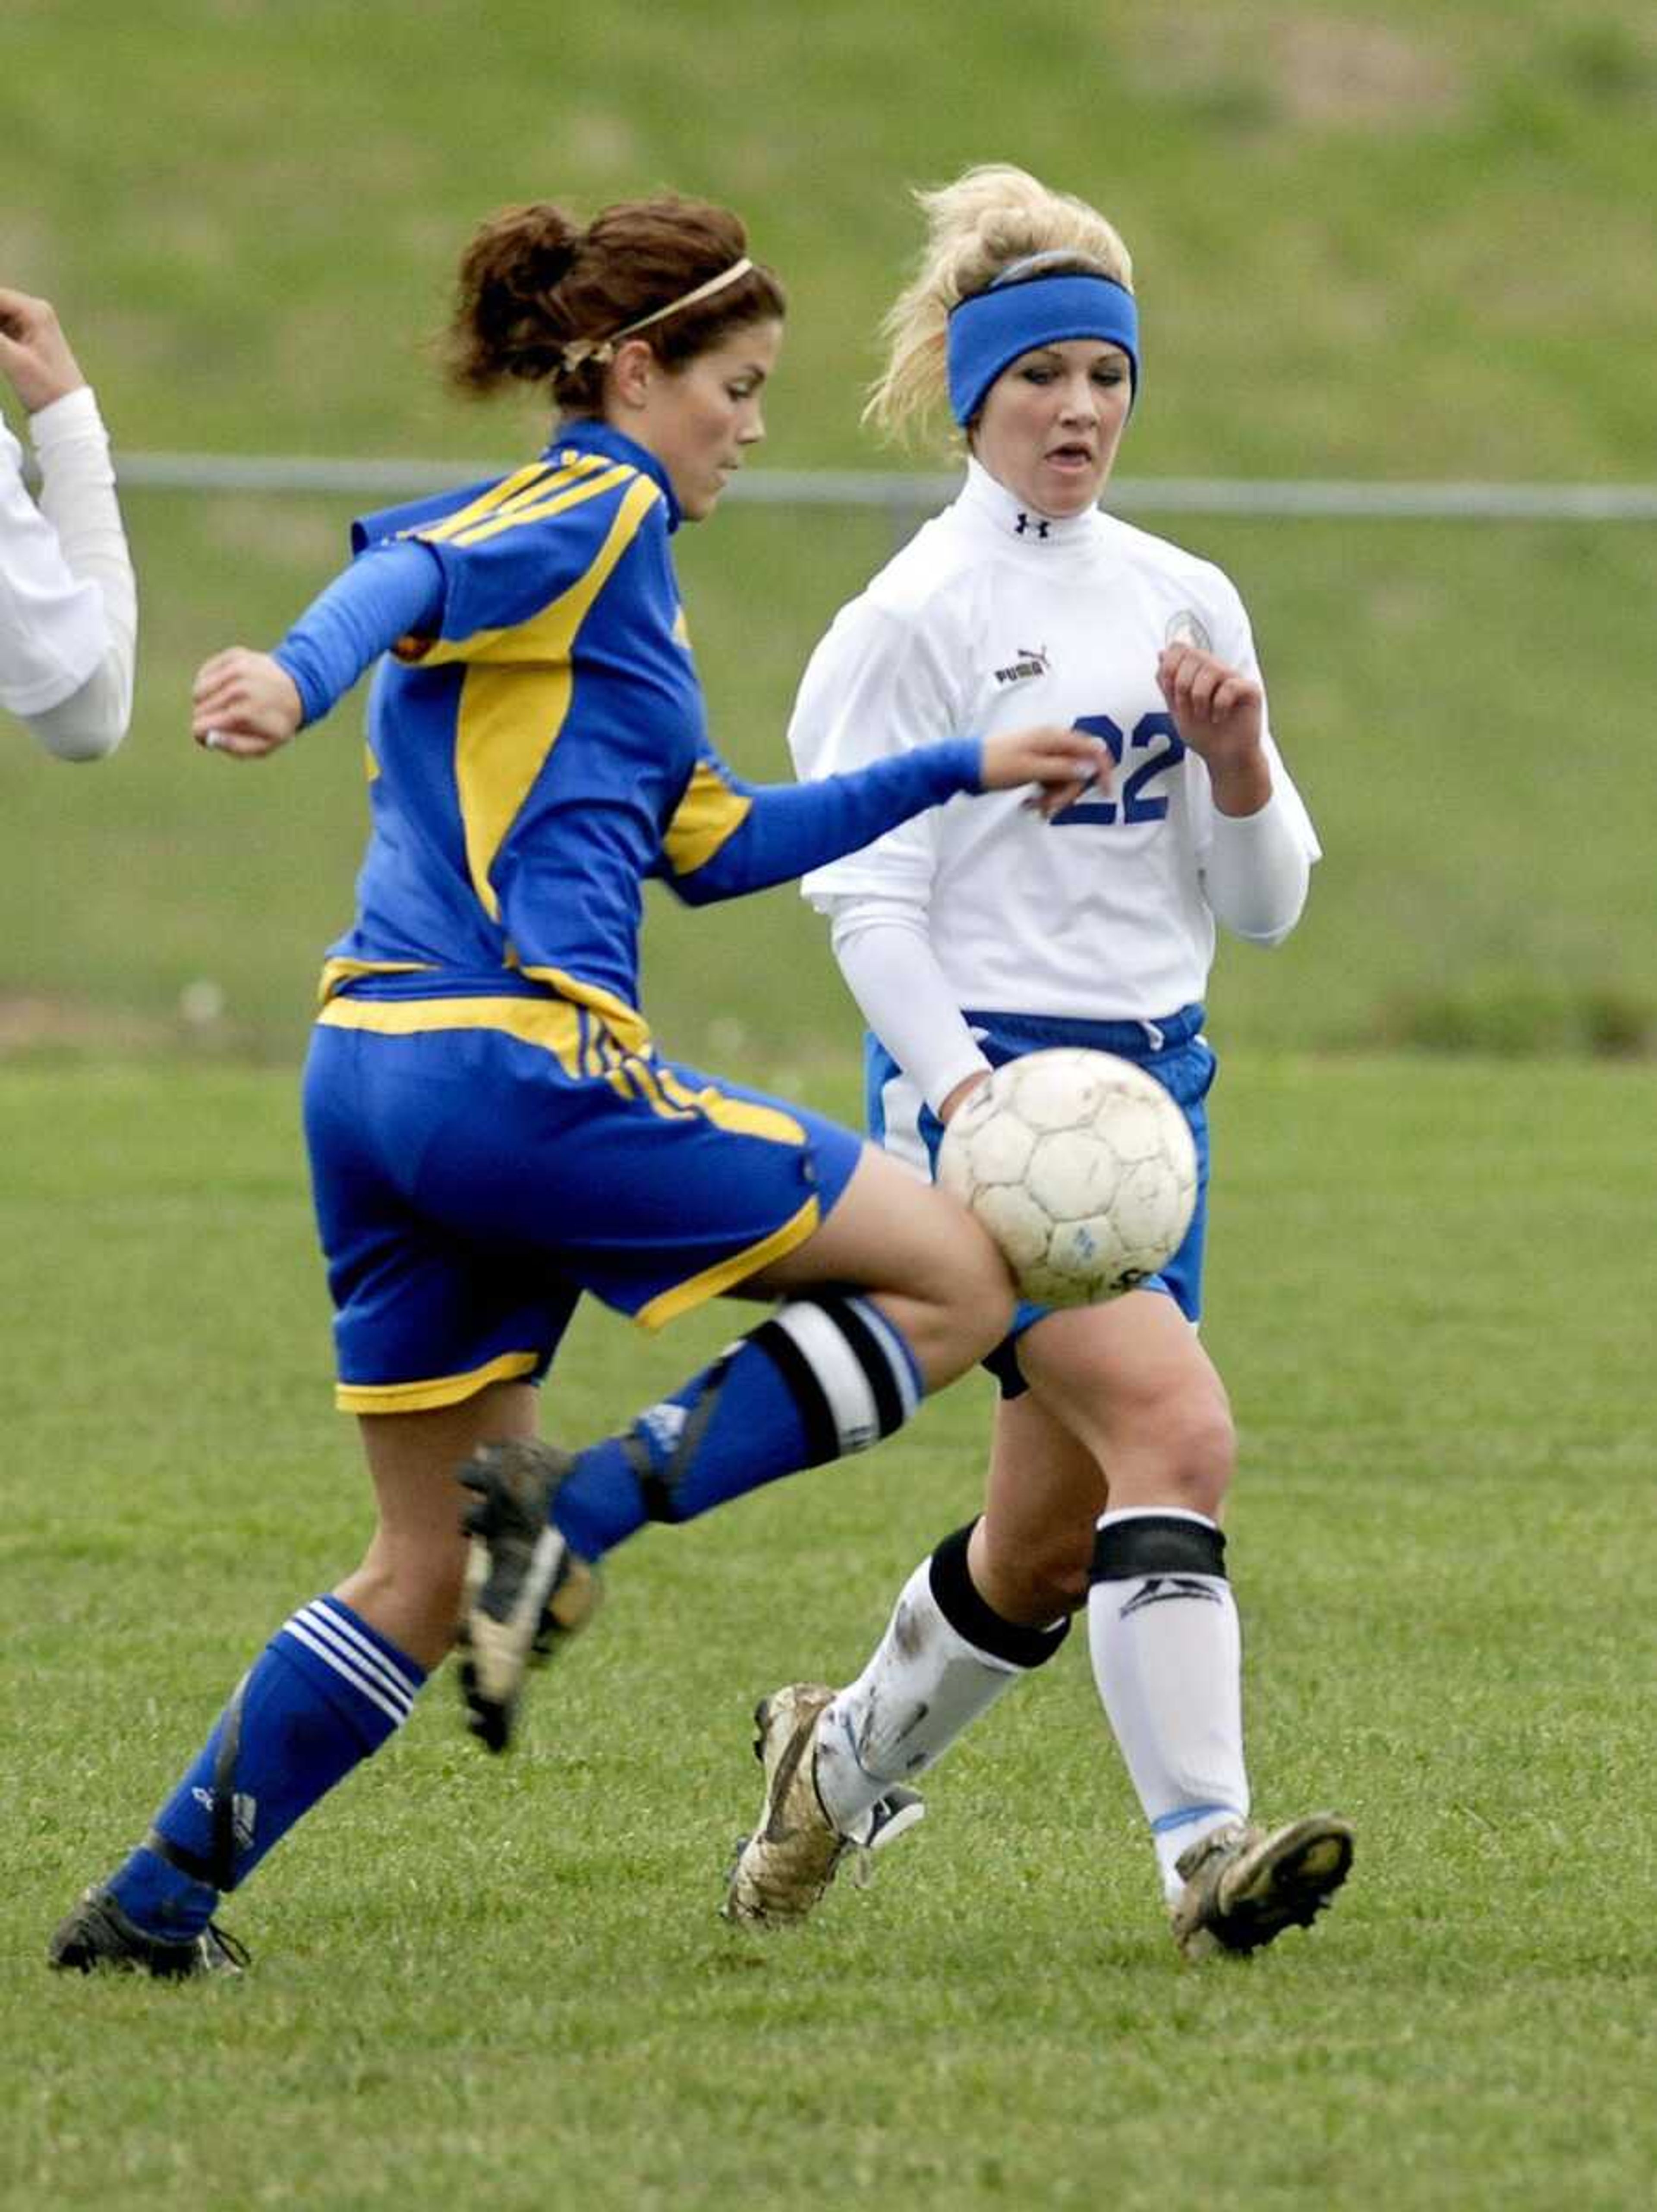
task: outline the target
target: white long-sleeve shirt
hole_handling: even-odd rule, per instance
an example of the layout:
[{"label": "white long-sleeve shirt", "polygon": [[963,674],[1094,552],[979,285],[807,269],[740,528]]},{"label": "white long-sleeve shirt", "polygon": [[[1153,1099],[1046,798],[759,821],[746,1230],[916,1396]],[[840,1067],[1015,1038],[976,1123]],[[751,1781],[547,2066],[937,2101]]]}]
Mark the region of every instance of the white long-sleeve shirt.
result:
[{"label": "white long-sleeve shirt", "polygon": [[1236,589],[1215,566],[1096,509],[1062,521],[1033,515],[974,461],[961,495],[922,530],[838,617],[807,666],[789,733],[800,775],[820,776],[944,736],[1050,722],[1096,729],[1118,759],[1114,781],[1050,825],[1024,808],[1017,792],[954,800],[806,878],[804,895],[831,917],[835,955],[871,1027],[934,1109],[963,1077],[986,1065],[962,1010],[1150,1023],[1204,997],[1218,921],[1256,943],[1277,943],[1298,919],[1318,844],[1309,817],[1267,731],[1272,797],[1257,815],[1229,818],[1216,809],[1205,767],[1180,740],[1155,681],[1158,654],[1171,635],[1189,637],[1258,677],[1252,634]]},{"label": "white long-sleeve shirt", "polygon": [[130,720],[136,652],[137,597],[133,571],[117,501],[106,433],[91,389],[83,386],[29,416],[29,430],[42,477],[38,507],[22,481],[22,449],[0,422],[0,708],[25,721],[46,750],[64,760],[86,761],[105,757],[119,744]]}]

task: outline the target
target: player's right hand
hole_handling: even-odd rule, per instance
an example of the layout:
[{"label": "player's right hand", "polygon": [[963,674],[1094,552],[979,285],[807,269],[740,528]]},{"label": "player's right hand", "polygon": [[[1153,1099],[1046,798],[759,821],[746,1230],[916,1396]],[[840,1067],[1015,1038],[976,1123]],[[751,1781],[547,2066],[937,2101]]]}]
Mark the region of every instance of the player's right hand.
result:
[{"label": "player's right hand", "polygon": [[303,704],[291,677],[270,654],[234,647],[211,657],[199,670],[193,687],[191,732],[197,744],[240,758],[258,758],[276,750],[292,738],[303,720]]},{"label": "player's right hand", "polygon": [[982,748],[981,788],[986,791],[1014,788],[1027,782],[1041,787],[1025,803],[1047,820],[1080,798],[1089,788],[1108,785],[1114,765],[1108,748],[1100,738],[1072,727],[1041,726],[998,733],[985,738]]}]

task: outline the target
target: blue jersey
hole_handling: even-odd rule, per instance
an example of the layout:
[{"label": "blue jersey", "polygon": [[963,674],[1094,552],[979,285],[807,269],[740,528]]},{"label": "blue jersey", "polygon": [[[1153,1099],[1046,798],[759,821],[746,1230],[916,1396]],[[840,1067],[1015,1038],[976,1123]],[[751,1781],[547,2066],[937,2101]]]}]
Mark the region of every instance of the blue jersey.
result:
[{"label": "blue jersey", "polygon": [[648,452],[602,423],[580,422],[513,476],[365,520],[355,532],[358,557],[276,648],[314,721],[383,651],[368,716],[373,825],[354,927],[330,957],[305,1094],[313,1189],[334,1297],[342,1407],[371,1414],[457,1403],[491,1382],[542,1376],[583,1290],[652,1327],[748,1279],[812,1235],[856,1170],[859,1140],[821,1118],[663,1059],[636,1006],[643,883],[654,876],[694,902],[778,884],[870,842],[920,809],[978,787],[982,748],[963,735],[809,785],[748,786],[711,749],[668,547],[678,515],[665,473]]},{"label": "blue jersey", "polygon": [[815,786],[752,787],[733,775],[711,747],[668,543],[679,517],[665,474],[653,455],[603,422],[569,425],[539,460],[503,479],[364,519],[353,533],[358,553],[399,539],[428,547],[440,571],[440,605],[428,634],[400,639],[376,676],[368,716],[373,834],[360,878],[356,924],[331,951],[323,991],[446,994],[458,989],[549,991],[638,1035],[638,945],[644,880],[658,876],[691,902],[734,896],[789,879],[828,854],[856,848],[919,807],[976,787],[980,748],[967,739]]}]

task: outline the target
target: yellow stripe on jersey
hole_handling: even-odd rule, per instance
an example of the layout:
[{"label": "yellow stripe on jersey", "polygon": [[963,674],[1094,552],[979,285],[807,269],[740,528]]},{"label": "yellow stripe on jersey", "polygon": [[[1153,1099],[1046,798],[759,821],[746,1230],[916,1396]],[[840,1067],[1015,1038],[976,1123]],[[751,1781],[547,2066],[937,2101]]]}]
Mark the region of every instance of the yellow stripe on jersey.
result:
[{"label": "yellow stripe on jersey", "polygon": [[589,480],[562,489],[556,489],[565,479],[556,477],[531,499],[464,531],[453,541],[463,548],[482,544],[507,529],[549,518],[616,487],[638,473],[629,464],[614,463],[601,475],[590,475],[590,465],[585,463],[580,473],[589,476]]},{"label": "yellow stripe on jersey", "polygon": [[[469,546],[484,537],[565,511],[628,483],[604,543],[590,569],[538,612],[513,626],[476,631],[462,639],[421,638],[398,641],[398,658],[428,667],[458,661],[518,664],[548,661],[569,650],[561,612],[571,600],[580,599],[598,570],[597,580],[580,611],[583,615],[651,506],[662,496],[653,482],[626,465],[611,465],[604,477],[561,491],[557,495],[506,516],[464,539]],[[618,526],[623,530],[620,543],[611,549]]]},{"label": "yellow stripe on jersey", "polygon": [[[466,670],[458,708],[455,767],[468,865],[476,894],[492,921],[500,920],[499,899],[489,878],[494,862],[560,734],[574,690],[573,649],[580,625],[648,513],[662,495],[651,479],[637,476],[619,503],[603,544],[584,575],[535,617],[509,633],[512,666],[505,656]],[[542,665],[526,674],[523,663]]]},{"label": "yellow stripe on jersey", "polygon": [[469,1372],[415,1382],[387,1384],[336,1384],[335,1401],[338,1411],[361,1415],[426,1411],[461,1402],[495,1382],[516,1379],[531,1373],[539,1363],[540,1354],[531,1351],[506,1353]]},{"label": "yellow stripe on jersey", "polygon": [[603,456],[579,456],[561,453],[556,462],[542,459],[520,468],[464,507],[434,524],[418,526],[405,534],[429,542],[447,542],[489,518],[527,501],[538,500],[557,486],[571,484],[581,477],[614,466]]},{"label": "yellow stripe on jersey", "polygon": [[651,1330],[658,1329],[693,1308],[725,1291],[804,1243],[819,1226],[821,1206],[815,1196],[808,1200],[788,1222],[755,1244],[728,1257],[648,1302],[634,1317],[638,1325]]},{"label": "yellow stripe on jersey", "polygon": [[699,760],[663,838],[665,855],[675,873],[687,876],[708,860],[743,823],[752,808],[752,797],[734,793],[710,763]]}]

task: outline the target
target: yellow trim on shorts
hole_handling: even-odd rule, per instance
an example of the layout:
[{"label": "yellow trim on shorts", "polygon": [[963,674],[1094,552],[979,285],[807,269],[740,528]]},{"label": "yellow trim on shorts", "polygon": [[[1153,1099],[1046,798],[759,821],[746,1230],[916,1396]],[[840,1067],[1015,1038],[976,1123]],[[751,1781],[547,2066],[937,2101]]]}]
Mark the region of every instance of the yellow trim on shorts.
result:
[{"label": "yellow trim on shorts", "polygon": [[428,1411],[461,1403],[495,1382],[519,1379],[534,1371],[543,1355],[533,1351],[503,1354],[479,1368],[464,1373],[415,1382],[373,1385],[338,1382],[336,1387],[336,1406],[343,1413],[381,1414]]},{"label": "yellow trim on shorts", "polygon": [[731,1255],[649,1301],[634,1317],[638,1326],[653,1331],[727,1290],[804,1243],[818,1227],[821,1217],[819,1200],[810,1197],[792,1219],[757,1243]]}]

